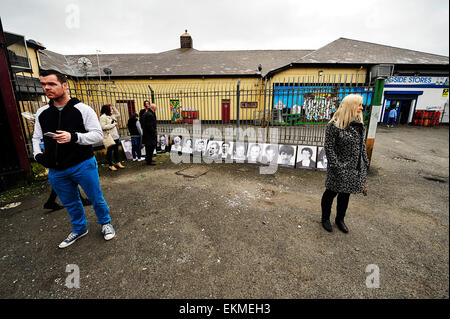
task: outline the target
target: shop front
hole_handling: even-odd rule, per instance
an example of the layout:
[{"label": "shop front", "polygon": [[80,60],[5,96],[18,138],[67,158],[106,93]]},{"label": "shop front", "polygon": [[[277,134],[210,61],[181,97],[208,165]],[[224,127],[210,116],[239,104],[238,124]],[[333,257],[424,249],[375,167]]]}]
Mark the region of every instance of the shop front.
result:
[{"label": "shop front", "polygon": [[407,124],[412,122],[417,111],[439,112],[440,116],[440,123],[448,123],[448,90],[449,86],[448,77],[440,76],[392,76],[387,79],[385,83],[383,95],[383,110],[380,115],[379,122],[387,123],[389,111],[393,108],[397,110],[397,116],[395,120],[395,124]]}]

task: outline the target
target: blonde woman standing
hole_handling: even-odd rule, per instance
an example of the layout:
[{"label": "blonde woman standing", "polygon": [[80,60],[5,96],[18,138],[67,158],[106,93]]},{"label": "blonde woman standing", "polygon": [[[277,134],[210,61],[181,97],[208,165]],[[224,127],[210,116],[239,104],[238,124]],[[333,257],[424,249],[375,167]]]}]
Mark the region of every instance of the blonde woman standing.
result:
[{"label": "blonde woman standing", "polygon": [[[120,161],[119,153],[118,149],[120,142],[120,137],[117,129],[118,125],[117,119],[120,115],[116,108],[110,104],[106,104],[102,106],[101,113],[99,121],[104,135],[110,134],[114,140],[116,144],[112,146],[108,147],[106,155],[110,171],[115,171],[119,168],[124,168]],[[112,158],[113,152],[114,154],[115,166],[113,163]]]},{"label": "blonde woman standing", "polygon": [[326,127],[325,146],[324,146],[328,162],[327,169],[327,173],[325,185],[326,189],[323,194],[321,202],[322,214],[322,226],[331,233],[332,229],[330,221],[331,209],[334,198],[337,196],[337,211],[335,222],[338,228],[344,233],[348,233],[348,229],[344,222],[344,219],[348,205],[350,194],[365,192],[365,183],[367,171],[369,163],[365,146],[365,131],[363,123],[362,109],[363,99],[361,95],[350,94],[343,99],[339,107]]}]

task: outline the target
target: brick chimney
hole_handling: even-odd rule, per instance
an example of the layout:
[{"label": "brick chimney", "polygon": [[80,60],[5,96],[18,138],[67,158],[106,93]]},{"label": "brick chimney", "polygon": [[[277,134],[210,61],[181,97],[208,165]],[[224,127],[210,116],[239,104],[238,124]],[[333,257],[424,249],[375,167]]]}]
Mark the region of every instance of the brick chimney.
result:
[{"label": "brick chimney", "polygon": [[187,32],[187,30],[185,30],[185,33],[180,36],[180,44],[182,49],[185,48],[193,48],[193,41],[191,36]]}]

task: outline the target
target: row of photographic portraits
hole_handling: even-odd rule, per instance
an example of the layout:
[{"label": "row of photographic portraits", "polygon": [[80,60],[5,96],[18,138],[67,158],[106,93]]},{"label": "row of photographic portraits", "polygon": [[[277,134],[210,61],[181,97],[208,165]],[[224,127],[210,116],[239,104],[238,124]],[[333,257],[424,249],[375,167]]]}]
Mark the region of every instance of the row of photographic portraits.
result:
[{"label": "row of photographic portraits", "polygon": [[225,141],[217,140],[183,138],[182,136],[174,136],[172,145],[169,145],[168,135],[159,135],[157,141],[157,151],[169,151],[200,156],[212,159],[214,161],[222,161],[229,162],[266,164],[275,163],[281,166],[308,169],[326,170],[327,162],[325,151],[323,147],[303,145],[284,145],[261,143]]}]

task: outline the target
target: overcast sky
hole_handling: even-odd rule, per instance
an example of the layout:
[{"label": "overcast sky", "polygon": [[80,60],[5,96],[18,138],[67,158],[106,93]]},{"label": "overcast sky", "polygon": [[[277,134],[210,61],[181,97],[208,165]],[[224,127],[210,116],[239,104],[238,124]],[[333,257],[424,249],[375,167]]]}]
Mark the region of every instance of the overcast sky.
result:
[{"label": "overcast sky", "polygon": [[298,49],[317,49],[341,37],[448,56],[449,52],[449,0],[331,0],[142,0],[0,0],[0,15],[4,30],[19,34],[42,43],[47,49],[63,54],[95,54],[97,49],[102,53],[156,53],[179,48],[179,37],[186,28],[193,38],[194,49],[202,50]]}]

